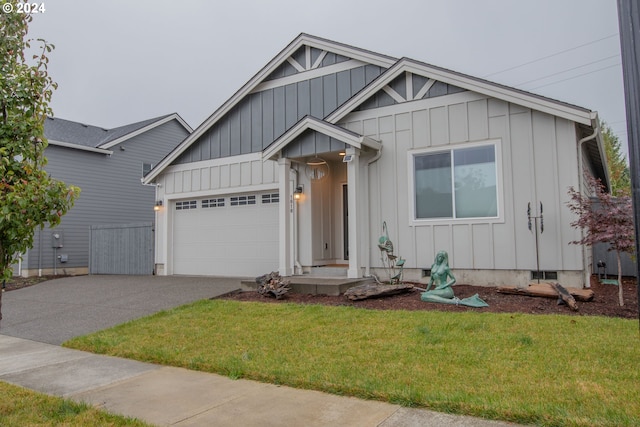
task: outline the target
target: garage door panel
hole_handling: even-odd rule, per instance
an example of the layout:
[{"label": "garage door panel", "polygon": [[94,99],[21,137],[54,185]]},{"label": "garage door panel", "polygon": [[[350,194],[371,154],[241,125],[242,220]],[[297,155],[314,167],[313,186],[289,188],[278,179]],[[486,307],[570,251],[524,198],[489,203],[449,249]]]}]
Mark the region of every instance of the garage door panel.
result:
[{"label": "garage door panel", "polygon": [[258,196],[256,205],[214,207],[212,208],[201,208],[200,200],[196,209],[174,210],[173,249],[173,269],[175,274],[238,276],[257,276],[276,270],[278,266],[278,203],[261,204]]}]

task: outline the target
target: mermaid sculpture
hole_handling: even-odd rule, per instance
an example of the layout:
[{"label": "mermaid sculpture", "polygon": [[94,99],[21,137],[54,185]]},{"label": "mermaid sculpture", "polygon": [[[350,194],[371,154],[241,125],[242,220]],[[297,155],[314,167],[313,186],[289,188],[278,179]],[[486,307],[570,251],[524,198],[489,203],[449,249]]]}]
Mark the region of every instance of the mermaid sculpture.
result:
[{"label": "mermaid sculpture", "polygon": [[[489,305],[476,294],[474,296],[462,299],[455,297],[452,286],[457,282],[449,267],[448,256],[447,252],[440,250],[437,254],[431,269],[431,276],[427,288],[421,295],[421,300],[427,302],[431,302],[451,304],[462,305],[474,307],[486,307]],[[430,289],[435,283],[435,287],[432,291]]]}]

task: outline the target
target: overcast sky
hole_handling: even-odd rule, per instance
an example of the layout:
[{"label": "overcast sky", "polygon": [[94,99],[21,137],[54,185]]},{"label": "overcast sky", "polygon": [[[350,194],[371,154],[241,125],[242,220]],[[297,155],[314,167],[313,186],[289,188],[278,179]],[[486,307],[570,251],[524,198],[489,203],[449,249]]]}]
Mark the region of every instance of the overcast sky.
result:
[{"label": "overcast sky", "polygon": [[53,97],[52,106],[56,117],[111,128],[174,112],[179,113],[194,129],[290,42],[302,32],[399,58],[403,56],[526,90],[597,111],[626,145],[626,126],[616,0],[252,0],[215,1],[209,0],[44,0],[46,11],[33,17],[29,37],[43,38],[57,46],[50,56],[50,73],[59,86]]}]

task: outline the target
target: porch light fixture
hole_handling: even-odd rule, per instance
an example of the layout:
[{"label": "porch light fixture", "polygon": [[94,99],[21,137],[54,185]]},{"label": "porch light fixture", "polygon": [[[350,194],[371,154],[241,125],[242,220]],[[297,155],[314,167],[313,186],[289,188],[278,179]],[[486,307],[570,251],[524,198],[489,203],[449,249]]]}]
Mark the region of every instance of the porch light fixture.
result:
[{"label": "porch light fixture", "polygon": [[293,196],[293,198],[296,200],[300,200],[302,196],[303,192],[303,187],[304,186],[300,185],[299,186],[298,185],[294,191]]},{"label": "porch light fixture", "polygon": [[308,177],[311,181],[318,181],[326,177],[329,173],[329,166],[326,160],[322,159],[317,156],[306,161],[306,173]]},{"label": "porch light fixture", "polygon": [[157,200],[154,206],[154,211],[159,211],[161,208],[163,204],[162,200]]}]

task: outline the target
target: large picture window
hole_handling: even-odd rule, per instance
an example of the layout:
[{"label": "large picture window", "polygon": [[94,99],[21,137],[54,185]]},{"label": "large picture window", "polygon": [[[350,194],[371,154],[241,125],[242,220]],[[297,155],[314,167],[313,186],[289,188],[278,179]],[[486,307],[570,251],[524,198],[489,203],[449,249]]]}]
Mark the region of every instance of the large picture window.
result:
[{"label": "large picture window", "polygon": [[496,149],[495,144],[461,148],[414,155],[415,219],[428,219],[489,218],[498,216]]}]

